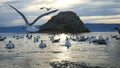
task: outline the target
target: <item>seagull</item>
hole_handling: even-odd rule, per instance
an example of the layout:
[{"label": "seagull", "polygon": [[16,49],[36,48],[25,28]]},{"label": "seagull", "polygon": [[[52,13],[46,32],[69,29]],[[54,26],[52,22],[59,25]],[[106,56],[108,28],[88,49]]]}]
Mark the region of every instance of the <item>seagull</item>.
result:
[{"label": "seagull", "polygon": [[67,37],[65,44],[65,45],[68,49],[71,45],[71,44],[68,38]]},{"label": "seagull", "polygon": [[120,36],[116,35],[112,36],[111,34],[111,38],[115,38],[116,40],[120,40]]},{"label": "seagull", "polygon": [[116,38],[118,36],[116,35],[111,35],[111,38]]},{"label": "seagull", "polygon": [[6,48],[9,49],[15,48],[14,47],[14,43],[13,45],[12,41],[9,41],[7,45],[6,43]]},{"label": "seagull", "polygon": [[84,38],[86,37],[84,36],[79,36],[81,37],[76,37],[76,41],[78,42],[82,42],[87,40],[89,37]]},{"label": "seagull", "polygon": [[90,43],[97,43],[98,39],[96,39],[96,36],[93,36],[89,38],[86,40]]},{"label": "seagull", "polygon": [[60,40],[60,38],[56,39],[55,40],[53,36],[51,37],[49,37],[51,42],[54,43],[58,43]]},{"label": "seagull", "polygon": [[[70,36],[70,39],[73,41],[77,41],[75,40],[77,39],[72,36]],[[67,38],[66,39],[67,41]]]},{"label": "seagull", "polygon": [[29,34],[27,32],[26,38],[28,38]]},{"label": "seagull", "polygon": [[17,34],[16,39],[16,40],[20,40],[18,39],[20,38]]},{"label": "seagull", "polygon": [[10,4],[8,5],[21,15],[24,20],[26,25],[25,24],[24,30],[27,30],[29,32],[37,32],[39,29],[34,26],[33,26],[36,22],[36,21],[45,16],[55,12],[59,10],[58,9],[45,13],[39,16],[31,23],[30,24],[24,14],[11,5]]},{"label": "seagull", "polygon": [[32,39],[32,33],[30,36],[29,34],[27,38],[29,39]]},{"label": "seagull", "polygon": [[42,42],[44,41],[42,39],[41,42],[39,46],[41,48],[45,48],[46,47],[46,43]]},{"label": "seagull", "polygon": [[119,38],[118,36],[114,39],[119,40],[120,40],[120,36]]},{"label": "seagull", "polygon": [[46,9],[48,11],[52,8],[42,7],[39,9]]},{"label": "seagull", "polygon": [[97,41],[98,44],[103,44],[108,45],[109,40],[108,36],[107,38],[100,40]]},{"label": "seagull", "polygon": [[119,35],[120,35],[120,29],[117,27],[113,28],[118,31]]},{"label": "seagull", "polygon": [[105,39],[101,36],[103,35],[99,36],[99,39],[100,41],[103,40]]},{"label": "seagull", "polygon": [[34,43],[39,42],[39,38],[41,37],[37,36],[35,37],[34,38]]},{"label": "seagull", "polygon": [[5,37],[0,36],[0,41],[3,41],[7,38]]}]

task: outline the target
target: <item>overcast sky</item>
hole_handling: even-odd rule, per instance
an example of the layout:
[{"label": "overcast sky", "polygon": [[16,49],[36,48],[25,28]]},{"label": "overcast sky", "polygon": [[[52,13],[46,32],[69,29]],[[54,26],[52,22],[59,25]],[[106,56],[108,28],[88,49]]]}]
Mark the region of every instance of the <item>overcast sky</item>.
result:
[{"label": "overcast sky", "polygon": [[10,4],[22,12],[26,16],[30,23],[38,16],[49,11],[44,10],[40,10],[41,7],[46,7],[50,8],[52,7],[51,11],[55,9],[59,9],[59,11],[55,13],[53,13],[38,20],[35,24],[35,25],[39,25],[43,24],[47,22],[47,20],[49,20],[51,16],[53,16],[62,11],[74,11],[80,18],[84,23],[120,23],[120,0],[0,0],[0,27],[3,26],[14,26],[25,25],[24,21],[20,15],[14,10],[9,6],[7,5]]}]

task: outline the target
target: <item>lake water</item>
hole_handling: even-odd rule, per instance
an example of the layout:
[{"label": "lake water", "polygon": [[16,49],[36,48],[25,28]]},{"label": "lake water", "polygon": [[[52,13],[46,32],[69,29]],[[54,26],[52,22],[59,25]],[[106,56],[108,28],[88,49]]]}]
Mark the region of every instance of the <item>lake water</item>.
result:
[{"label": "lake water", "polygon": [[[118,35],[118,33],[114,32],[93,32],[89,33],[85,33],[81,34],[78,35],[85,36],[96,36],[98,38],[101,34],[105,39],[105,37],[109,37],[109,44],[107,45],[99,45],[91,43],[91,44],[86,41],[87,42],[80,42],[70,41],[72,45],[69,49],[66,47],[64,45],[65,42],[61,40],[59,43],[51,43],[49,39],[49,36],[52,36],[48,34],[33,34],[33,36],[41,35],[39,36],[41,37],[39,41],[42,40],[44,40],[45,43],[46,41],[47,47],[43,49],[39,48],[39,46],[40,42],[36,43],[33,42],[33,38],[30,40],[26,38],[17,40],[12,36],[16,34],[8,33],[1,33],[0,35],[4,35],[7,36],[7,39],[3,41],[0,41],[0,68],[53,68],[50,65],[51,62],[57,61],[61,62],[62,61],[69,61],[74,62],[85,63],[92,66],[112,66],[116,68],[120,68],[120,40],[116,40],[112,38],[111,39],[111,35]],[[12,40],[15,46],[15,48],[13,49],[6,49],[5,46],[8,42],[10,40]],[[18,34],[21,35],[27,35],[25,34]],[[70,34],[66,35],[68,36],[72,35]],[[55,36],[57,37],[61,36],[59,35]],[[18,35],[17,33],[16,35]]]},{"label": "lake water", "polygon": [[86,27],[92,32],[114,32],[115,31],[114,27],[116,27],[120,28],[120,24],[85,24]]},{"label": "lake water", "polygon": [[[92,32],[115,32],[114,27],[116,27],[120,28],[120,24],[94,24],[90,23],[92,24],[88,23],[90,24],[85,24],[86,28],[87,28]],[[24,26],[14,26],[12,27],[0,27],[0,33],[8,33],[11,32],[9,33],[18,32],[28,32],[22,29]],[[40,28],[41,25],[35,27]]]}]

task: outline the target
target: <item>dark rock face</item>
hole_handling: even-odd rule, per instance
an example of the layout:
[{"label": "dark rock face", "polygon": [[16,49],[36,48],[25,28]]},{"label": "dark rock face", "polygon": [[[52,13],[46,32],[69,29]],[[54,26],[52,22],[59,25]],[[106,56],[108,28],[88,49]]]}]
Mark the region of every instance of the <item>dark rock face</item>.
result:
[{"label": "dark rock face", "polygon": [[48,21],[48,22],[41,26],[39,31],[37,32],[58,32],[73,33],[77,33],[88,32],[90,31],[86,28],[85,27],[83,23],[80,19],[74,12],[70,11],[65,11],[67,12],[60,12],[58,15],[54,16],[49,20]]}]

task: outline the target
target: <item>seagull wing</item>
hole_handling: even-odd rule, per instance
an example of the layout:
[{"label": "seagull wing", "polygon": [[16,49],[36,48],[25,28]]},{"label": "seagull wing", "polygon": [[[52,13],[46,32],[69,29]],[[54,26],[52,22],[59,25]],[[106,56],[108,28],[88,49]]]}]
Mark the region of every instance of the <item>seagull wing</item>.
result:
[{"label": "seagull wing", "polygon": [[45,16],[55,12],[59,10],[57,9],[52,11],[51,11],[47,13],[41,15],[36,18],[30,25],[32,25],[39,19]]},{"label": "seagull wing", "polygon": [[9,4],[10,8],[11,7],[21,15],[24,20],[26,24],[29,24],[27,19],[24,15],[23,13],[22,13],[14,7],[13,6]]},{"label": "seagull wing", "polygon": [[120,29],[117,27],[113,28],[116,29],[118,32],[120,36]]}]

